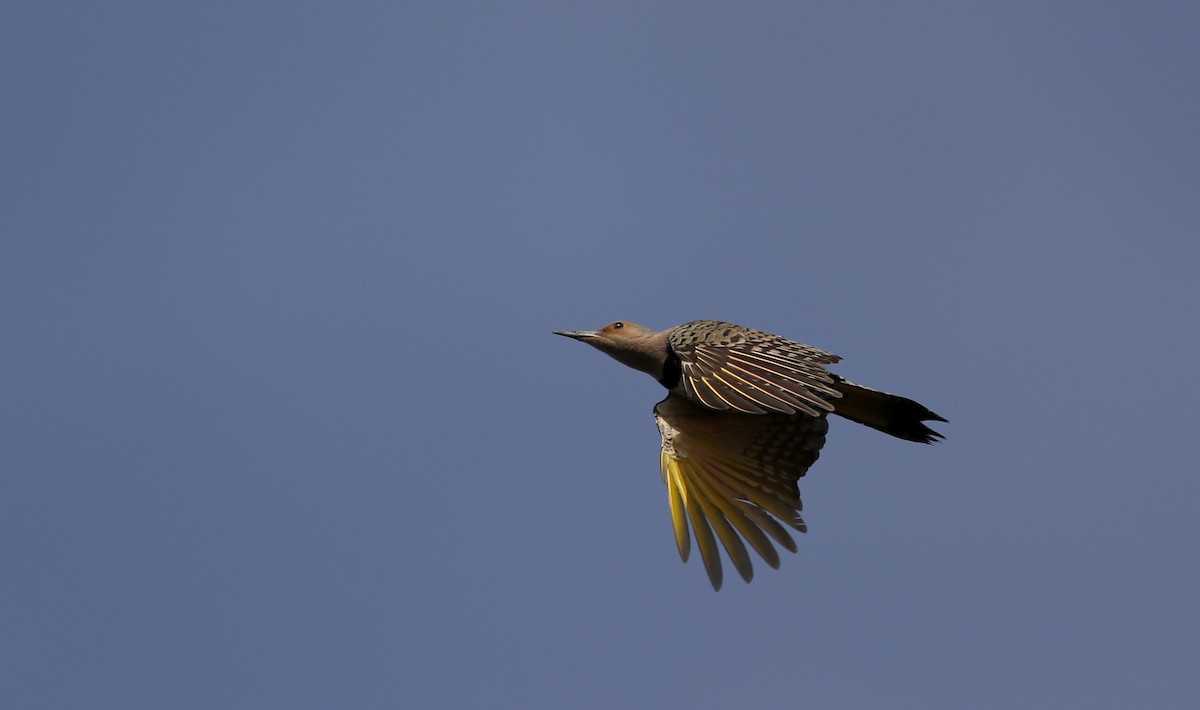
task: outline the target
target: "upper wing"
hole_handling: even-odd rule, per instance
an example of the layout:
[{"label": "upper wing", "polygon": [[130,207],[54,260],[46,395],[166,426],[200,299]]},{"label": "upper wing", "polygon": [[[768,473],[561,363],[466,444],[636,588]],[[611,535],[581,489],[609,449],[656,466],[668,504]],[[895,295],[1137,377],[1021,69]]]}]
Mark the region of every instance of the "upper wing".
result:
[{"label": "upper wing", "polygon": [[674,328],[669,339],[670,347],[680,363],[680,384],[688,397],[709,408],[759,414],[770,412],[789,414],[800,412],[814,416],[834,410],[830,401],[842,395],[832,387],[834,380],[825,366],[841,359],[836,355],[774,335],[741,326],[714,321],[695,321]]},{"label": "upper wing", "polygon": [[778,568],[780,559],[770,539],[794,553],[797,546],[783,524],[805,533],[797,481],[818,457],[828,426],[824,417],[773,414],[762,416],[713,411],[673,393],[655,407],[655,417],[662,436],[661,466],[680,556],[686,561],[690,552],[689,522],[713,588],[719,589],[722,582],[721,561],[715,540],[719,538],[735,568],[747,583],[754,573],[743,539],[773,568]]}]

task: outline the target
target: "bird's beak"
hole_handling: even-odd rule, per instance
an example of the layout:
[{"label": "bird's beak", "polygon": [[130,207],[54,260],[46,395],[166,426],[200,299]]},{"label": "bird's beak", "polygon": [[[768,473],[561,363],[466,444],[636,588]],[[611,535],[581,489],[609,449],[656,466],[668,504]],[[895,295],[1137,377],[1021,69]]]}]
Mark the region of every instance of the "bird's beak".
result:
[{"label": "bird's beak", "polygon": [[585,340],[591,338],[599,337],[602,334],[598,331],[592,330],[583,331],[577,330],[570,330],[566,331],[554,331],[555,334],[578,340]]}]

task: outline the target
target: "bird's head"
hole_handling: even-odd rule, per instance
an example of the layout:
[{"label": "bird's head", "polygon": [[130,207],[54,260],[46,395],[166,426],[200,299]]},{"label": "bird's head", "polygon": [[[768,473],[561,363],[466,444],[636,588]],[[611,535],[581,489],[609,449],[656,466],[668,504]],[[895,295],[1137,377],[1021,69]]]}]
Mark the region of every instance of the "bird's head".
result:
[{"label": "bird's head", "polygon": [[662,378],[663,366],[667,356],[667,333],[658,331],[627,321],[616,321],[596,330],[553,331],[556,334],[582,341],[606,353],[623,364],[647,373],[658,379]]}]

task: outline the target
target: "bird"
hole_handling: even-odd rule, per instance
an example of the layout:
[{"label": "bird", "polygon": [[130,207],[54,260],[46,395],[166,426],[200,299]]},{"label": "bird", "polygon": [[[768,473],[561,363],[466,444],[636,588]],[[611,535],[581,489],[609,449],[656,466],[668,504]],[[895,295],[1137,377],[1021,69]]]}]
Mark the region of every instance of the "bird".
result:
[{"label": "bird", "polygon": [[754,576],[747,544],[772,568],[780,567],[777,545],[795,554],[798,548],[789,530],[806,533],[798,481],[816,461],[825,442],[831,413],[907,441],[930,444],[945,437],[928,427],[925,421],[948,421],[916,401],[852,383],[827,369],[842,358],[829,352],[753,328],[715,320],[695,320],[660,331],[627,321],[616,321],[596,330],[565,330],[552,332],[592,346],[623,364],[652,376],[669,392],[653,409],[661,440],[660,463],[677,550],[686,564],[694,537],[711,586],[718,592],[724,582],[718,539],[735,570],[747,584]]}]

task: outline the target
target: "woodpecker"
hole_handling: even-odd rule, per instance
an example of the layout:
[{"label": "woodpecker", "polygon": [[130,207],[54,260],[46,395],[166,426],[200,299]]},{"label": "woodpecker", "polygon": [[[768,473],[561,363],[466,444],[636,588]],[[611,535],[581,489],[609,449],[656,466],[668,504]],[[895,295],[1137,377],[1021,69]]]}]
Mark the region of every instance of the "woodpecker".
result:
[{"label": "woodpecker", "polygon": [[659,331],[626,321],[616,321],[597,330],[553,331],[597,348],[623,364],[653,376],[669,393],[653,410],[662,440],[660,463],[679,554],[686,563],[694,535],[712,588],[719,591],[723,579],[718,539],[736,570],[747,583],[754,574],[746,543],[773,569],[781,562],[772,542],[794,553],[798,549],[787,528],[806,533],[797,481],[817,459],[828,429],[829,412],[905,440],[929,444],[943,437],[923,422],[947,420],[913,400],[854,384],[826,369],[841,360],[837,355],[772,334],[723,321],[697,320]]}]

